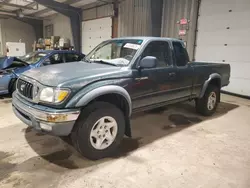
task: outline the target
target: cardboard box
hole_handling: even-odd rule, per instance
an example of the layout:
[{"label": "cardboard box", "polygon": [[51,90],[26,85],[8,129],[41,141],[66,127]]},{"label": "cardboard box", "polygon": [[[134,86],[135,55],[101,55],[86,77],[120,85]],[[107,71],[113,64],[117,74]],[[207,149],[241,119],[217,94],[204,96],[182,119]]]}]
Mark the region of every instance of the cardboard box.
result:
[{"label": "cardboard box", "polygon": [[46,50],[50,50],[52,48],[50,46],[46,46],[45,49]]},{"label": "cardboard box", "polygon": [[51,36],[51,44],[55,44],[55,43],[59,42],[60,38],[60,36]]},{"label": "cardboard box", "polygon": [[51,39],[45,39],[45,44],[46,46],[50,46],[51,44]]},{"label": "cardboard box", "polygon": [[36,44],[36,48],[44,48],[44,45],[40,44]]}]

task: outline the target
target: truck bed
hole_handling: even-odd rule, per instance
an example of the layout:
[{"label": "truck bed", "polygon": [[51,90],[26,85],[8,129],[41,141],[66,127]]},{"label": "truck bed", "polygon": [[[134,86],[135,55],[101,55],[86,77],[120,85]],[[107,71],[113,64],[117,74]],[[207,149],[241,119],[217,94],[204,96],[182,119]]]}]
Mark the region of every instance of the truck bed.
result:
[{"label": "truck bed", "polygon": [[[228,64],[219,63],[207,62],[192,62],[190,63],[194,70],[194,74],[193,83],[194,88],[198,88],[202,85],[203,85],[206,80],[208,80],[210,75],[213,74],[217,74],[221,79],[221,87],[227,86],[229,84],[230,72],[230,65]],[[198,93],[199,93],[199,91],[195,91]]]}]

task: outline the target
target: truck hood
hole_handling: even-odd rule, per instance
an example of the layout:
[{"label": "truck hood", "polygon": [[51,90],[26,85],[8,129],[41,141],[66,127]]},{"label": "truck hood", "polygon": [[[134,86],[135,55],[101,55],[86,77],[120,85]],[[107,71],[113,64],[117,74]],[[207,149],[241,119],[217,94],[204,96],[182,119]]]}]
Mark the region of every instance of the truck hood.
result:
[{"label": "truck hood", "polygon": [[73,63],[68,63],[53,65],[46,66],[38,68],[32,69],[23,73],[23,75],[38,81],[39,82],[44,85],[56,87],[58,86],[67,85],[70,87],[71,80],[72,80],[72,84],[78,81],[80,82],[83,80],[93,80],[102,79],[107,76],[114,75],[112,76],[119,75],[119,73],[124,72],[124,68],[120,67],[116,67],[109,65],[93,63],[79,62],[71,62]]}]

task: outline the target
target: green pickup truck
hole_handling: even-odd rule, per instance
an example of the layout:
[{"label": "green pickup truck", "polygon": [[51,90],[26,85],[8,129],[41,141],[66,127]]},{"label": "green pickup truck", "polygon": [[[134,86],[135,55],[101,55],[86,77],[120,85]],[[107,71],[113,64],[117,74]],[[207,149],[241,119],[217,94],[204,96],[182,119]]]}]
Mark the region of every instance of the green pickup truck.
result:
[{"label": "green pickup truck", "polygon": [[111,156],[116,150],[124,136],[131,137],[130,116],[134,113],[188,100],[195,100],[197,112],[206,116],[212,115],[215,111],[220,100],[220,89],[229,84],[230,72],[230,65],[225,64],[190,62],[184,43],[178,39],[147,37],[130,37],[128,38],[118,38],[102,42],[87,55],[84,61],[47,66],[30,70],[21,75],[16,84],[17,90],[13,94],[13,111],[19,119],[29,126],[41,132],[58,136],[70,136],[75,147],[83,156],[93,160]]}]

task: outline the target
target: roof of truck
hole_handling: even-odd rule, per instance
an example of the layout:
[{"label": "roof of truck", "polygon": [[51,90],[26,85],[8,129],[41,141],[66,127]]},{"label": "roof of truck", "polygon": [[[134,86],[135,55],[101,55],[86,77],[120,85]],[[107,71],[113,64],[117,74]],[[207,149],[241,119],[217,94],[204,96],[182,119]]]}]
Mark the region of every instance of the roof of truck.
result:
[{"label": "roof of truck", "polygon": [[124,37],[114,38],[110,40],[124,39],[123,40],[127,39],[131,39],[144,40],[160,40],[158,39],[163,40],[176,41],[180,41],[184,42],[182,40],[174,38],[159,37],[145,36],[126,36],[128,37]]}]

